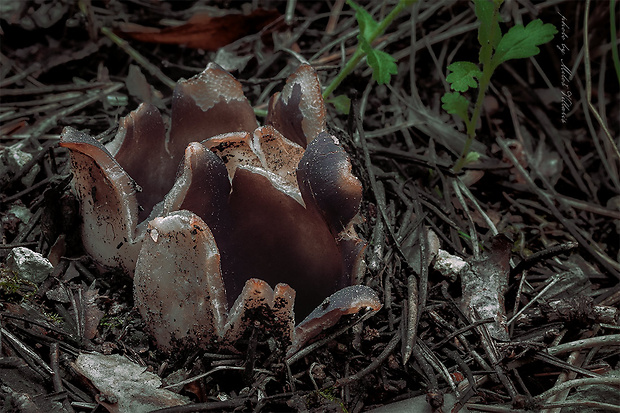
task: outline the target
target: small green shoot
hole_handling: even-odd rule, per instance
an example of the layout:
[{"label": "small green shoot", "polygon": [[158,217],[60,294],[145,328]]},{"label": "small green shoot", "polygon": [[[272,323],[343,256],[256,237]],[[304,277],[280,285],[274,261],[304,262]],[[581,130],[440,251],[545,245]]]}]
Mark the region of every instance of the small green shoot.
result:
[{"label": "small green shoot", "polygon": [[338,392],[332,387],[321,390],[319,392],[318,390],[318,395],[330,401],[339,405],[343,413],[348,413],[348,411],[345,406],[342,400],[337,396]]},{"label": "small green shoot", "polygon": [[121,317],[118,316],[112,317],[106,315],[101,319],[99,324],[101,327],[110,328],[118,328],[122,326],[122,321]]},{"label": "small green shoot", "polygon": [[37,285],[27,280],[20,277],[8,269],[3,267],[4,268],[0,268],[0,295],[6,302],[20,302],[23,300],[27,300],[34,296],[37,290]]},{"label": "small green shoot", "polygon": [[396,17],[399,14],[406,8],[418,0],[400,0],[391,12],[382,20],[378,22],[363,8],[351,0],[346,1],[356,12],[355,16],[358,23],[360,32],[357,37],[358,41],[358,46],[352,57],[348,60],[345,66],[326,88],[322,96],[327,99],[331,94],[340,84],[355,68],[360,61],[365,57],[373,72],[372,77],[380,84],[386,84],[390,82],[392,75],[397,73],[397,67],[395,59],[387,53],[376,49],[372,47],[372,42],[379,36],[384,33],[387,28]]},{"label": "small green shoot", "polygon": [[63,319],[58,313],[52,312],[45,312],[44,310],[43,314],[51,321],[56,324],[60,324],[59,325],[63,324],[64,320]]},{"label": "small green shoot", "polygon": [[[448,66],[449,73],[446,79],[454,92],[446,93],[442,98],[442,108],[448,113],[456,115],[465,122],[467,133],[467,138],[461,155],[453,168],[457,172],[461,170],[464,165],[476,158],[468,153],[476,135],[475,129],[481,115],[482,104],[493,73],[499,65],[511,59],[526,58],[537,55],[540,51],[538,46],[551,41],[558,30],[551,24],[544,24],[540,19],[530,22],[527,26],[515,25],[503,36],[499,24],[500,19],[499,9],[504,0],[474,0],[476,16],[480,22],[478,33],[478,38],[480,45],[479,64],[465,61],[455,62]],[[470,116],[471,102],[462,94],[470,89],[478,89],[477,98]]]},{"label": "small green shoot", "polygon": [[19,291],[20,287],[20,280],[13,274],[7,270],[2,272],[0,279],[0,292],[7,296],[15,294]]}]

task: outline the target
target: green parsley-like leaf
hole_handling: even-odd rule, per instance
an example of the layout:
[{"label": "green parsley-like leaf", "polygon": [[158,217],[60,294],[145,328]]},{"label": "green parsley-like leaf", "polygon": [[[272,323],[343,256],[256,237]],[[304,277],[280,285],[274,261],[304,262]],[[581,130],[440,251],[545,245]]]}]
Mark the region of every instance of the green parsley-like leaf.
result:
[{"label": "green parsley-like leaf", "polygon": [[346,96],[344,95],[339,95],[331,98],[327,99],[327,102],[333,104],[337,111],[344,114],[348,115],[350,111],[351,100]]},{"label": "green parsley-like leaf", "polygon": [[503,62],[511,59],[524,58],[530,57],[538,54],[541,50],[536,46],[549,42],[557,32],[555,26],[549,23],[545,24],[539,19],[530,22],[527,26],[517,25],[511,28],[502,38],[497,47],[494,55],[492,61],[493,66],[496,67]]},{"label": "green parsley-like leaf", "polygon": [[347,0],[347,2],[356,12],[355,16],[359,26],[360,30],[360,34],[357,38],[362,38],[369,42],[372,34],[375,30],[377,28],[378,24],[366,10],[351,0]]},{"label": "green parsley-like leaf", "polygon": [[490,61],[493,51],[499,43],[502,36],[499,24],[499,8],[504,0],[498,0],[494,1],[488,0],[474,0],[475,6],[475,12],[480,24],[478,32],[478,39],[481,46],[479,54],[479,62],[482,63]]},{"label": "green parsley-like leaf", "polygon": [[358,37],[360,49],[366,54],[367,62],[373,71],[372,76],[379,84],[386,84],[390,82],[391,76],[393,74],[397,74],[398,67],[397,67],[395,59],[387,53],[374,49],[367,40],[359,36]]},{"label": "green parsley-like leaf", "polygon": [[395,59],[387,53],[371,48],[367,53],[367,63],[373,70],[372,77],[380,84],[386,84],[390,82],[391,76],[393,74],[398,74],[398,69]]},{"label": "green parsley-like leaf", "polygon": [[468,110],[470,103],[464,96],[457,92],[452,92],[450,93],[446,93],[441,99],[443,103],[442,108],[447,112],[458,116],[467,123],[468,119]]},{"label": "green parsley-like leaf", "polygon": [[481,156],[481,154],[475,151],[469,151],[466,156],[463,164],[466,165],[468,165],[477,161]]},{"label": "green parsley-like leaf", "polygon": [[452,63],[448,68],[451,72],[446,79],[451,85],[451,89],[460,92],[464,92],[470,88],[478,88],[478,83],[476,79],[483,75],[478,66],[471,62],[462,61]]}]

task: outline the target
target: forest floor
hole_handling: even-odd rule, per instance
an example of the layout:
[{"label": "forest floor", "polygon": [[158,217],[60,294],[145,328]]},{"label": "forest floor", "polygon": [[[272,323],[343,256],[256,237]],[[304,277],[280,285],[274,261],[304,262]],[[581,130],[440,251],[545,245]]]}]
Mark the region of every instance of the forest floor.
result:
[{"label": "forest floor", "polygon": [[[62,129],[69,126],[101,138],[114,136],[119,119],[147,100],[169,117],[175,81],[199,74],[209,62],[217,62],[241,82],[245,94],[261,119],[269,98],[302,61],[312,64],[326,88],[355,53],[360,28],[353,9],[343,1],[323,2],[156,1],[12,0],[0,5],[0,403],[2,412],[119,411],[136,411],[140,396],[163,409],[180,393],[186,405],[166,408],[166,412],[209,411],[365,411],[384,408],[435,411],[620,411],[620,358],[620,155],[620,68],[614,18],[619,10],[614,1],[508,1],[500,8],[501,31],[539,19],[558,30],[534,57],[510,60],[497,66],[473,124],[476,137],[464,167],[454,168],[467,142],[466,122],[442,108],[442,96],[450,91],[447,66],[456,61],[479,62],[478,22],[472,1],[420,1],[402,10],[371,46],[393,57],[396,70],[380,85],[363,59],[326,100],[328,126],[343,144],[365,189],[357,231],[368,243],[363,283],[377,291],[384,307],[374,315],[344,318],[316,344],[287,359],[284,353],[273,354],[270,340],[253,339],[238,352],[199,351],[170,355],[158,351],[133,303],[131,278],[119,271],[100,267],[81,249],[79,208],[71,191],[69,151],[58,144]],[[45,266],[27,280],[7,258],[21,246],[45,256],[28,260]],[[166,391],[143,390],[134,379],[146,370],[162,377]],[[379,22],[395,7],[395,1],[360,3]],[[494,297],[494,314],[485,313],[481,290]],[[447,269],[450,263],[466,265],[460,273]],[[463,94],[475,103],[475,88]],[[79,354],[94,356],[88,363],[78,360]]]}]

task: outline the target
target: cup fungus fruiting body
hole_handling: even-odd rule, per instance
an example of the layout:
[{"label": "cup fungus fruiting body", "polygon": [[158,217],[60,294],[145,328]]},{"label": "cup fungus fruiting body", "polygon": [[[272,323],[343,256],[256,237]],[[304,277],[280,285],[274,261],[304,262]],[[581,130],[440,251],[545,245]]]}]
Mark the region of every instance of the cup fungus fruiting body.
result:
[{"label": "cup fungus fruiting body", "polygon": [[[205,71],[189,80],[180,80],[174,92],[169,133],[158,109],[145,103],[122,120],[115,138],[105,146],[92,137],[67,126],[63,131],[60,145],[70,149],[74,191],[80,201],[83,221],[81,231],[85,249],[99,264],[121,268],[134,278],[134,300],[158,346],[166,351],[193,346],[205,347],[215,341],[233,342],[243,336],[249,320],[259,314],[265,325],[296,348],[346,315],[368,308],[376,312],[382,305],[373,289],[356,284],[363,269],[363,254],[367,244],[356,235],[352,222],[358,214],[362,196],[361,182],[352,174],[350,159],[335,137],[326,132],[324,105],[317,75],[309,65],[302,65],[287,81],[282,91],[272,97],[265,126],[259,126],[238,80],[218,66],[210,63]],[[306,319],[295,328],[295,315]]]}]

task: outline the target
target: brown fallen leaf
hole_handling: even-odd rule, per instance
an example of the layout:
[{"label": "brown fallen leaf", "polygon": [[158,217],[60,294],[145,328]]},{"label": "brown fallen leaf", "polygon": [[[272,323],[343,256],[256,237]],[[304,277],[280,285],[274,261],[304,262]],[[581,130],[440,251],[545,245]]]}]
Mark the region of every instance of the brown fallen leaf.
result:
[{"label": "brown fallen leaf", "polygon": [[184,24],[179,26],[161,29],[142,26],[134,24],[123,24],[119,36],[128,37],[139,41],[166,44],[177,44],[192,48],[214,51],[241,38],[251,34],[256,33],[279,17],[277,10],[257,9],[247,15],[235,13],[217,17],[212,17],[203,13],[197,14],[192,17]]}]

